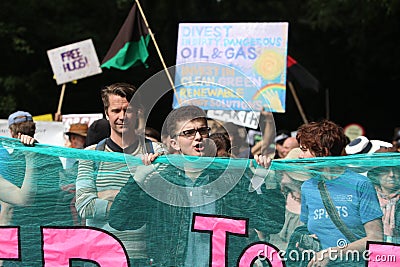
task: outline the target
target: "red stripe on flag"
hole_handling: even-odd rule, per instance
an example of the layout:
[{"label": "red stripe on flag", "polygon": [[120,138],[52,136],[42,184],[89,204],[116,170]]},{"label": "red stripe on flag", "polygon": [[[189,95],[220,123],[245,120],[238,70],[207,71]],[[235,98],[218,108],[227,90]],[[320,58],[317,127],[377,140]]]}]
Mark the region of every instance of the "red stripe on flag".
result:
[{"label": "red stripe on flag", "polygon": [[289,69],[292,65],[297,64],[297,61],[288,55],[287,58],[287,66]]}]

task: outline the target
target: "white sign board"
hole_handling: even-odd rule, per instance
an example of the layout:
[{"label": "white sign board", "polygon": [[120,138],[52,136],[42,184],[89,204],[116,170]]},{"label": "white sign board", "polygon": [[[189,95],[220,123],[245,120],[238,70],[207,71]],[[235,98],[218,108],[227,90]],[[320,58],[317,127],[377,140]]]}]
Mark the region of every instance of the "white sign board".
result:
[{"label": "white sign board", "polygon": [[248,111],[223,110],[208,110],[206,115],[210,118],[215,119],[226,122],[231,122],[238,125],[254,129],[258,128],[260,116],[260,112]]},{"label": "white sign board", "polygon": [[[89,127],[93,121],[103,118],[103,113],[95,113],[93,114],[68,114],[62,116],[62,122],[50,121],[35,121],[36,125],[36,132],[34,137],[40,143],[59,146],[64,146],[67,139],[64,133],[69,129],[70,124],[77,123],[87,123]],[[0,119],[0,136],[11,137],[9,132],[8,123],[8,119]]]},{"label": "white sign board", "polygon": [[88,124],[89,127],[95,120],[97,120],[103,118],[103,114],[101,113],[95,113],[93,114],[70,114],[62,115],[62,120],[64,127],[65,131],[69,131],[68,130],[71,124],[78,123]]},{"label": "white sign board", "polygon": [[[40,143],[57,146],[64,146],[65,141],[64,136],[64,127],[62,122],[46,121],[36,121],[36,128],[35,139]],[[0,135],[2,136],[11,137],[9,131],[8,124],[8,120],[4,119],[0,119]]]},{"label": "white sign board", "polygon": [[58,85],[63,84],[86,77],[101,73],[102,72],[100,65],[92,40],[88,39],[80,42],[49,50],[47,52],[54,75]]}]

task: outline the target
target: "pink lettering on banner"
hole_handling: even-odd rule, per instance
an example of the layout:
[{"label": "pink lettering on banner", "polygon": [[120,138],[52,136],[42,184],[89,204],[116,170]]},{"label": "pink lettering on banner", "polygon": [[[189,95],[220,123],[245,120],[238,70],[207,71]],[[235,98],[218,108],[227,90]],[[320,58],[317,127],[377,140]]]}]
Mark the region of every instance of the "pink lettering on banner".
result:
[{"label": "pink lettering on banner", "polygon": [[251,267],[256,259],[258,259],[261,261],[268,262],[269,266],[276,267],[283,267],[283,260],[279,256],[279,250],[270,244],[262,242],[254,243],[245,249],[240,258],[239,263],[239,267]]},{"label": "pink lettering on banner", "polygon": [[387,243],[379,242],[373,242],[367,241],[367,249],[368,255],[364,255],[369,257],[368,263],[367,267],[390,267],[399,266],[400,258],[400,244]]},{"label": "pink lettering on banner", "polygon": [[226,267],[226,252],[227,248],[226,244],[227,240],[227,232],[238,235],[247,235],[247,219],[239,219],[224,217],[219,217],[215,215],[194,214],[193,222],[193,230],[196,230],[200,232],[204,231],[207,232],[211,232],[212,236],[211,245],[211,267]]},{"label": "pink lettering on banner", "polygon": [[19,251],[19,228],[17,227],[7,227],[2,226],[1,228],[0,226],[0,259],[18,259],[20,258]]},{"label": "pink lettering on banner", "polygon": [[102,267],[128,267],[128,258],[125,249],[120,241],[114,236],[107,232],[97,228],[82,227],[58,228],[42,227],[42,231],[44,259],[44,267],[70,267],[69,263],[70,259],[74,259],[87,260],[98,263]]}]

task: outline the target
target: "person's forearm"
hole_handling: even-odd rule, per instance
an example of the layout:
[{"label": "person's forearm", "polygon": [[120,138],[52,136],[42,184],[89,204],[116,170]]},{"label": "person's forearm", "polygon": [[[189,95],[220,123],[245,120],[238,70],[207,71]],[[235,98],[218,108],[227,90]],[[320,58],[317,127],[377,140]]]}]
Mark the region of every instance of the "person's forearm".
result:
[{"label": "person's forearm", "polygon": [[265,155],[273,153],[274,151],[276,151],[269,146],[274,145],[274,138],[275,132],[274,121],[272,116],[266,116],[264,122],[263,138],[261,142],[262,142],[262,151],[261,149],[262,155]]},{"label": "person's forearm", "polygon": [[94,173],[93,162],[85,160],[79,160],[78,175],[76,181],[76,199],[75,206],[77,210],[80,217],[87,219],[95,217],[97,212],[104,211],[103,217],[107,216],[106,215],[106,207],[109,201],[99,199],[97,193],[96,187],[93,174]]},{"label": "person's forearm", "polygon": [[13,211],[13,206],[5,202],[0,202],[1,206],[0,217],[0,225],[4,226],[9,225],[12,219]]},{"label": "person's forearm", "polygon": [[20,194],[21,200],[21,204],[24,205],[31,202],[35,195],[36,191],[35,169],[34,160],[34,155],[32,154],[28,154],[25,156],[26,160],[26,164],[25,175],[23,183],[21,187]]},{"label": "person's forearm", "polygon": [[383,236],[382,223],[380,219],[375,219],[375,220],[368,222],[364,225],[367,235],[366,237],[360,239],[346,245],[333,247],[329,248],[327,251],[333,254],[334,253],[338,253],[344,255],[348,252],[352,252],[357,251],[363,253],[366,249],[366,245],[367,241],[383,241]]},{"label": "person's forearm", "polygon": [[16,205],[18,206],[25,205],[31,201],[34,196],[36,189],[36,187],[33,175],[34,169],[32,159],[27,159],[26,166],[25,175],[23,183],[21,188],[15,185],[9,181],[5,179],[0,175],[0,195],[1,201],[6,202],[12,205]]}]

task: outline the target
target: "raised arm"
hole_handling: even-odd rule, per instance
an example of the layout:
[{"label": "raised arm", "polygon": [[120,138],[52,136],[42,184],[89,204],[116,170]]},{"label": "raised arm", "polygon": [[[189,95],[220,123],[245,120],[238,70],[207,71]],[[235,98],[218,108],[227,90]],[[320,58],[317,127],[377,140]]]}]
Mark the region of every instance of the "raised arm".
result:
[{"label": "raised arm", "polygon": [[28,204],[31,200],[34,195],[33,189],[32,176],[31,171],[25,173],[25,178],[22,187],[20,188],[5,179],[0,175],[0,200],[4,202],[8,203],[12,205],[17,205],[19,206]]},{"label": "raised arm", "polygon": [[[34,163],[34,154],[26,151],[25,155],[26,163],[26,167],[24,179],[22,186],[20,188],[12,183],[5,179],[0,174],[0,200],[4,202],[8,203],[12,205],[25,205],[31,202],[36,192],[36,185],[34,172],[35,168]],[[18,135],[21,142],[27,145],[33,145],[35,141],[34,138],[26,135]]]},{"label": "raised arm", "polygon": [[275,154],[275,147],[274,140],[276,131],[275,130],[274,121],[272,113],[263,111],[261,114],[264,119],[263,123],[264,127],[263,132],[263,138],[261,142],[262,142],[261,153],[263,155],[267,155],[273,158]]}]

